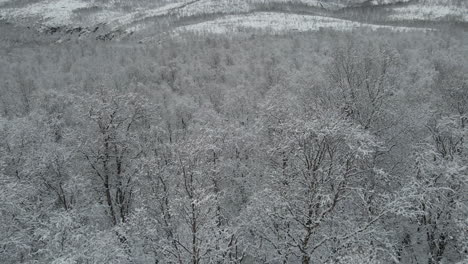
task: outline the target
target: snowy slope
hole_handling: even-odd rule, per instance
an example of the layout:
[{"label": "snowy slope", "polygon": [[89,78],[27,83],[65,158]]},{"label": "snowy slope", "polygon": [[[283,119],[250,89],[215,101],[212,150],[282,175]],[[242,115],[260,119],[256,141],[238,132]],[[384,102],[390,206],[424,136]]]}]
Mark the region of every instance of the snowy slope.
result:
[{"label": "snowy slope", "polygon": [[[106,24],[113,28],[130,26],[134,27],[134,24],[149,18],[170,15],[180,18],[205,14],[235,14],[251,12],[260,5],[272,3],[282,3],[297,4],[328,9],[342,8],[347,6],[343,3],[353,4],[365,2],[367,0],[350,0],[346,1],[338,0],[327,1],[323,0],[186,0],[158,1],[162,6],[148,2],[147,6],[142,5],[143,1],[135,4],[123,1],[73,0],[44,0],[16,7],[0,8],[0,17],[13,22],[26,23],[34,22],[39,25],[51,27],[70,26],[92,27],[98,24]],[[448,15],[461,16],[466,19],[468,10],[462,10],[454,7],[437,5],[428,7],[427,4],[418,4],[393,9],[394,13],[391,19],[396,20],[406,20],[410,18],[435,20]],[[409,1],[407,0],[373,0],[366,3],[383,4]],[[5,3],[13,0],[0,0],[0,4]],[[126,3],[127,10],[121,7]]]},{"label": "snowy slope", "polygon": [[417,29],[405,27],[382,26],[362,23],[346,20],[319,16],[269,12],[257,12],[244,15],[231,15],[210,21],[203,22],[191,25],[180,27],[175,31],[180,32],[210,33],[221,34],[233,32],[244,32],[250,30],[258,30],[267,32],[278,33],[292,31],[302,32],[309,31],[316,31],[322,28],[334,29],[341,31],[349,31],[358,28],[367,28],[372,30],[383,29],[388,29],[396,31],[425,30],[427,29]]},{"label": "snowy slope", "polygon": [[[221,18],[190,25],[177,29],[178,32],[185,31],[199,32],[203,31],[220,32],[238,31],[243,28],[247,28],[265,30],[270,29],[275,32],[288,30],[301,31],[317,30],[321,28],[335,28],[339,30],[348,30],[358,27],[367,27],[372,29],[385,28],[385,27],[332,18],[309,16],[303,16],[295,14],[266,13],[256,12],[259,6],[270,3],[283,3],[322,8],[325,13],[351,4],[355,5],[364,3],[377,4],[384,4],[409,1],[407,0],[262,0],[177,0],[141,1],[131,2],[124,0],[103,1],[99,0],[42,0],[29,3],[22,2],[16,6],[12,4],[14,0],[0,0],[0,18],[11,22],[46,30],[53,27],[78,28],[83,28],[90,32],[99,25],[106,25],[106,30],[130,33],[146,28],[163,16],[179,19],[207,14],[216,14]],[[390,11],[389,20],[427,20],[436,21],[450,17],[456,20],[468,22],[468,9],[451,5],[442,5],[438,2],[423,3],[419,3],[400,6],[382,7]],[[438,0],[420,0],[424,1],[440,1]]]},{"label": "snowy slope", "polygon": [[450,19],[460,21],[468,22],[468,8],[460,6],[451,6],[436,4],[435,5],[429,4],[416,4],[416,5],[394,8],[391,10],[395,13],[389,17],[390,19],[397,20],[417,20],[436,21],[444,19]]},{"label": "snowy slope", "polygon": [[22,19],[36,19],[42,24],[49,26],[66,25],[70,23],[73,15],[73,11],[79,9],[88,7],[88,4],[82,1],[78,0],[48,0],[35,3],[19,8],[8,8],[0,9],[0,16],[9,20]]},{"label": "snowy slope", "polygon": [[[15,8],[0,8],[0,16],[10,21],[14,21],[35,20],[38,24],[46,26],[67,26],[71,25],[78,26],[91,26],[102,23],[120,25],[131,23],[138,18],[144,18],[150,16],[167,15],[172,8],[178,7],[180,3],[166,5],[160,8],[150,9],[141,8],[130,11],[123,11],[111,6],[101,6],[89,1],[75,0],[47,0]],[[94,7],[94,12],[86,11],[86,9],[93,10]]]},{"label": "snowy slope", "polygon": [[346,6],[338,1],[334,1],[312,0],[249,0],[247,1],[251,4],[269,4],[273,3],[292,4],[299,4],[307,6],[316,7],[320,7],[324,8],[333,9],[342,8]]}]

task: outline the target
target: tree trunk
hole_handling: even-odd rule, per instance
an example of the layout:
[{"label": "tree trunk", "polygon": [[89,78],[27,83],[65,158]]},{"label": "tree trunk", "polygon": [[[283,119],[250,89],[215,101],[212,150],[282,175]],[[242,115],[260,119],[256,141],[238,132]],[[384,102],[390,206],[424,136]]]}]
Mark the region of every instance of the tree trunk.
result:
[{"label": "tree trunk", "polygon": [[192,264],[199,264],[198,248],[197,237],[197,222],[195,210],[196,210],[194,202],[192,201],[191,207],[192,211],[192,224],[191,228],[192,234]]}]

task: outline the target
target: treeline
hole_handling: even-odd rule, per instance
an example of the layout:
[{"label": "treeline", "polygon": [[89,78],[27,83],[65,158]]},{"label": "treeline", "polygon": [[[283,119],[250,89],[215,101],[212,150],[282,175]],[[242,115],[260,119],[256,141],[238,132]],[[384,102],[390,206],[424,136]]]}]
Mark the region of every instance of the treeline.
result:
[{"label": "treeline", "polygon": [[460,263],[467,261],[468,131],[468,73],[466,37],[439,33],[353,32],[349,34],[322,31],[306,34],[236,38],[216,36],[194,37],[156,44],[82,42],[12,47],[1,52],[0,77],[0,263],[376,263]]}]

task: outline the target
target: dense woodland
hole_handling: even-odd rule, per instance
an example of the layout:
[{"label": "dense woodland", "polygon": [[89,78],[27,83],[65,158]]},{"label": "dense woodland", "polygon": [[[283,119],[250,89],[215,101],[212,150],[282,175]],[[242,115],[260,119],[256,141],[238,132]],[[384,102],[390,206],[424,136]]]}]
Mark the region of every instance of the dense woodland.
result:
[{"label": "dense woodland", "polygon": [[0,263],[132,263],[136,264],[157,263],[349,263],[353,264],[404,263],[424,264],[467,263],[468,256],[468,36],[462,31],[397,33],[388,31],[320,32],[274,36],[185,36],[159,43],[138,44],[123,42],[84,41],[53,43],[34,37],[34,42],[15,30],[5,31],[0,58]]}]

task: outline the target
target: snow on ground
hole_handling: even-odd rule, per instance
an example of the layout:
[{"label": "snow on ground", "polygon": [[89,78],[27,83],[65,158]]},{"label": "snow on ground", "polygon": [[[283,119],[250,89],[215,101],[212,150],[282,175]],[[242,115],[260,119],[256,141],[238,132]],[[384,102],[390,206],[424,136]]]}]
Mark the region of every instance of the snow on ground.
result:
[{"label": "snow on ground", "polygon": [[247,30],[260,30],[275,33],[280,33],[286,31],[295,31],[299,32],[312,31],[316,31],[322,28],[328,28],[340,31],[348,31],[357,28],[367,28],[372,30],[383,29],[388,29],[396,31],[427,30],[428,29],[419,29],[404,27],[383,26],[379,25],[366,24],[352,21],[320,16],[292,14],[288,13],[262,12],[257,12],[244,15],[231,15],[210,21],[207,21],[196,24],[180,27],[176,30],[176,34],[184,32],[209,33],[222,34],[232,32],[244,32]]},{"label": "snow on ground", "polygon": [[[98,3],[94,1],[72,0],[45,0],[16,8],[0,8],[0,17],[5,18],[11,21],[30,19],[46,26],[59,26],[78,25],[91,26],[102,23],[108,24],[114,29],[119,27],[132,25],[148,18],[162,16],[170,14],[179,17],[185,17],[203,14],[248,12],[251,6],[244,0],[201,0],[195,1],[191,0],[175,1],[159,7],[151,8],[137,7],[131,10],[123,11],[113,6],[112,2],[103,3]],[[91,11],[82,11],[86,8],[90,9],[94,8],[97,10]],[[11,1],[9,0],[0,0],[1,1]]]},{"label": "snow on ground", "polygon": [[397,20],[424,20],[435,21],[440,20],[448,16],[452,16],[457,19],[455,20],[468,22],[468,8],[452,6],[434,5],[417,4],[409,6],[395,8],[391,9],[396,13],[392,15],[391,14],[390,19]]},{"label": "snow on ground", "polygon": [[410,0],[372,0],[370,3],[373,5],[384,5],[400,3],[406,3],[412,1]]},{"label": "snow on ground", "polygon": [[203,14],[226,13],[232,13],[247,12],[251,10],[251,6],[244,0],[201,0],[188,5],[187,5],[179,10],[177,14],[181,17],[185,17],[190,16]]},{"label": "snow on ground", "polygon": [[249,3],[254,4],[260,4],[279,3],[283,3],[300,4],[308,6],[319,7],[344,7],[344,5],[332,2],[333,1],[313,0],[247,0]]},{"label": "snow on ground", "polygon": [[[114,28],[129,25],[135,22],[151,17],[166,15],[185,4],[185,2],[170,3],[161,7],[149,9],[139,8],[129,11],[123,11],[113,7],[108,3],[104,5],[98,4],[91,1],[86,2],[78,0],[46,0],[15,8],[0,8],[0,17],[12,21],[35,21],[41,24],[49,27],[68,26],[93,26],[101,23],[110,25]],[[85,8],[91,10],[86,12]]]},{"label": "snow on ground", "polygon": [[[370,25],[344,20],[308,15],[289,14],[258,12],[254,13],[257,4],[274,3],[300,3],[312,6],[318,6],[331,5],[335,1],[313,0],[178,0],[168,1],[162,6],[136,6],[130,9],[122,10],[118,5],[126,2],[122,0],[118,1],[76,0],[43,0],[14,8],[0,8],[0,18],[21,23],[36,23],[50,27],[67,26],[79,26],[90,27],[100,24],[107,24],[112,30],[123,29],[129,32],[138,31],[149,25],[147,19],[161,16],[170,15],[178,18],[208,14],[227,14],[227,16],[217,19],[183,27],[177,30],[197,31],[224,32],[239,31],[245,28],[278,31],[292,30],[297,31],[317,30],[321,28],[335,28],[339,30],[350,30],[356,27],[366,27],[374,29],[383,28],[390,28],[394,30],[408,30],[408,28]],[[408,19],[439,19],[452,14],[460,16],[464,21],[468,21],[468,10],[436,5],[428,6],[421,4],[390,9],[395,12],[390,18],[395,20]],[[379,2],[392,1],[396,0],[373,0]],[[14,0],[0,0],[0,5],[5,2]]]},{"label": "snow on ground", "polygon": [[21,8],[10,8],[0,9],[0,16],[4,17],[8,19],[17,18],[25,19],[30,18],[39,18],[42,22],[44,24],[48,26],[56,26],[67,25],[71,23],[72,18],[74,10],[82,8],[85,8],[89,6],[87,3],[77,0],[47,0],[28,5]]},{"label": "snow on ground", "polygon": [[[206,14],[233,14],[250,12],[255,8],[257,4],[276,3],[300,3],[312,6],[322,6],[321,0],[178,0],[168,1],[165,5],[158,7],[147,7],[135,6],[134,9],[123,11],[116,6],[125,2],[113,1],[102,2],[94,0],[42,0],[42,1],[15,8],[0,8],[0,16],[9,20],[22,19],[28,19],[35,20],[41,24],[48,26],[65,26],[72,25],[91,26],[102,23],[110,25],[114,28],[128,25],[129,26],[144,20],[148,18],[161,16],[170,14],[179,17],[184,17],[201,15]],[[82,13],[79,9],[89,8],[90,9],[95,8],[96,10],[87,12],[86,10]],[[13,0],[0,0],[0,3],[7,1]]]},{"label": "snow on ground", "polygon": [[176,9],[184,5],[183,1],[182,2],[174,3],[162,6],[162,7],[154,9],[137,9],[133,11],[126,14],[123,14],[119,16],[112,16],[108,18],[106,22],[114,26],[115,27],[127,25],[142,20],[152,17],[167,15]]},{"label": "snow on ground", "polygon": [[203,0],[195,1],[191,0],[191,1],[172,3],[156,9],[140,10],[133,12],[114,20],[111,24],[116,26],[121,26],[133,24],[134,25],[126,29],[127,32],[133,32],[143,29],[148,25],[141,24],[140,22],[148,18],[166,15],[172,15],[180,18],[183,17],[195,16],[205,14],[242,13],[251,11],[250,7],[245,0]]}]

